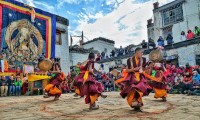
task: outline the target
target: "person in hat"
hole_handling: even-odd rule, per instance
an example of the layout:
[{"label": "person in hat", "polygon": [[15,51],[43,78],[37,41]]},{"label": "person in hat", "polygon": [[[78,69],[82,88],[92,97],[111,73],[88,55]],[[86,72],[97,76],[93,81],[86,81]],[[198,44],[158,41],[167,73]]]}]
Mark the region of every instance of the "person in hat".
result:
[{"label": "person in hat", "polygon": [[200,73],[200,66],[198,65],[196,65],[194,69],[194,70],[198,72],[199,75]]},{"label": "person in hat", "polygon": [[184,71],[184,67],[181,65],[177,68],[176,72],[177,74],[181,74],[182,75]]},{"label": "person in hat", "polygon": [[193,71],[193,78],[192,76],[193,84],[193,89],[194,89],[191,93],[191,95],[195,95],[200,96],[200,88],[199,90],[200,86],[200,75],[197,71]]},{"label": "person in hat", "polygon": [[100,96],[104,98],[108,97],[102,94],[102,93],[104,90],[104,88],[102,84],[96,80],[94,76],[96,76],[93,71],[94,69],[94,65],[95,55],[94,53],[90,53],[87,60],[82,63],[80,67],[81,71],[79,75],[74,78],[74,85],[76,88],[75,93],[80,96],[82,97],[86,96],[85,101],[86,104],[89,104],[89,108],[90,110],[94,110],[99,109],[99,107],[96,103],[96,100],[97,102],[99,96]]},{"label": "person in hat", "polygon": [[193,67],[188,64],[190,63],[186,63],[185,73],[189,73],[190,76],[192,76]]},{"label": "person in hat", "polygon": [[[154,93],[154,98],[159,99],[157,98],[161,98],[164,101],[166,101],[167,93],[167,76],[171,75],[171,70],[169,65],[167,65],[168,69],[167,71],[166,69],[163,62],[163,58],[161,52],[162,54],[162,48],[159,47],[158,49],[154,50],[149,54],[149,59],[150,57],[151,62],[147,69],[149,70],[144,72],[143,73],[148,80],[149,80],[148,84],[150,85],[153,90],[155,94]],[[171,80],[171,76],[169,77],[169,80]]]},{"label": "person in hat", "polygon": [[[150,78],[151,83],[150,81],[149,84],[152,88],[155,94],[154,93],[154,98],[156,98],[156,99],[160,98],[164,101],[166,101],[167,95],[167,77],[164,76],[164,72],[166,71],[164,65],[161,63],[156,63],[158,62],[152,64],[152,68],[151,68],[152,70],[150,76],[146,75],[145,75],[149,80]],[[171,82],[171,76],[168,76],[168,78]]]},{"label": "person in hat", "polygon": [[193,75],[192,79],[195,86],[200,86],[200,75],[197,71],[193,71]]},{"label": "person in hat", "polygon": [[46,98],[48,98],[52,96],[56,97],[54,99],[54,100],[58,100],[62,93],[61,84],[62,82],[66,80],[66,75],[62,72],[58,73],[56,73],[56,75],[50,79],[50,83],[45,87],[45,93],[43,97]]}]

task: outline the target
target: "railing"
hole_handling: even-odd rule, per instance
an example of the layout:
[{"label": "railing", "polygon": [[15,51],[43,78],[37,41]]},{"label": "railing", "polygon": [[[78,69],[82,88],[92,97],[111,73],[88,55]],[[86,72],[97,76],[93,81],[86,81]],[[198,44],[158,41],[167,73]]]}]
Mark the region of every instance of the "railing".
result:
[{"label": "railing", "polygon": [[[184,47],[196,44],[200,44],[200,37],[195,37],[197,38],[194,38],[190,40],[183,41],[168,45],[165,45],[164,48],[165,50],[176,49],[182,47]],[[113,61],[117,59],[122,59],[130,57],[134,54],[134,52],[130,52],[132,53],[129,53],[125,55],[119,57],[115,57],[104,59],[101,60],[96,63],[101,63]],[[144,55],[148,54],[153,50],[157,48],[151,48],[153,49],[148,49],[144,50]]]}]

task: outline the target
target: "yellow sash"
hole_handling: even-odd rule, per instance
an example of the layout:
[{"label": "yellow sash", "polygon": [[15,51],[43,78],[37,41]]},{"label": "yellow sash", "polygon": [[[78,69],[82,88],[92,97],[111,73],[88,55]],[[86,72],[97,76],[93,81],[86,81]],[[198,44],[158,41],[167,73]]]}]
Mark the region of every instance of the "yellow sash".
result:
[{"label": "yellow sash", "polygon": [[[134,74],[136,78],[137,81],[140,81],[140,73],[138,72],[134,72]],[[135,56],[134,58],[136,62],[136,64],[137,66],[139,62],[136,58]],[[130,61],[131,59],[130,63],[131,61],[131,67],[134,68],[133,66],[133,62],[131,57]]]},{"label": "yellow sash", "polygon": [[83,78],[84,79],[83,84],[87,81],[89,75],[89,71],[86,71]]}]

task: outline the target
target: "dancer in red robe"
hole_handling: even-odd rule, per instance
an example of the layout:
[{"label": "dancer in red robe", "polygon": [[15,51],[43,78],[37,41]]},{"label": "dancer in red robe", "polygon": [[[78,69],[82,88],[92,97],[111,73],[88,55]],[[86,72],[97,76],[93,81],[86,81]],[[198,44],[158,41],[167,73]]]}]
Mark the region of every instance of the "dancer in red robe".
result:
[{"label": "dancer in red robe", "polygon": [[163,101],[166,101],[167,93],[167,86],[166,82],[167,84],[166,77],[164,75],[165,69],[164,65],[161,63],[152,63],[152,65],[150,69],[151,69],[151,73],[149,74],[145,73],[145,72],[142,74],[146,75],[144,76],[150,80],[149,85],[151,86],[155,93],[154,98],[162,98]]},{"label": "dancer in red robe", "polygon": [[74,81],[74,85],[76,88],[75,93],[81,97],[86,96],[85,101],[86,104],[90,104],[90,105],[89,109],[92,110],[98,109],[99,107],[100,106],[96,105],[96,102],[99,96],[103,97],[104,98],[107,96],[103,95],[102,94],[103,90],[104,92],[104,88],[102,84],[96,80],[95,80],[93,71],[94,67],[94,63],[95,57],[94,53],[90,53],[88,58],[89,59],[82,63],[80,68],[81,70],[80,74],[76,77],[75,77]]},{"label": "dancer in red robe", "polygon": [[158,49],[151,51],[151,54],[150,52],[149,57],[152,62],[148,67],[149,67],[148,72],[145,72],[144,70],[143,74],[148,80],[149,78],[149,85],[151,86],[155,93],[154,98],[162,98],[164,102],[165,100],[166,102],[167,92],[167,83],[166,76],[171,73],[170,68],[167,73],[167,70],[165,68],[163,62],[162,64],[163,58],[162,49],[163,49],[162,47],[158,47]]},{"label": "dancer in red robe", "polygon": [[143,72],[142,67],[145,67],[146,59],[142,57],[143,53],[142,49],[140,48],[136,48],[134,56],[128,59],[127,62],[127,67],[126,71],[128,74],[126,78],[122,81],[123,87],[123,88],[120,94],[123,98],[127,98],[127,101],[130,106],[131,107],[137,110],[140,110],[140,106],[141,108],[143,105],[142,97],[149,94],[150,89],[151,89],[149,85],[148,86],[147,81],[142,73]]},{"label": "dancer in red robe", "polygon": [[56,74],[52,79],[51,77],[50,82],[45,88],[45,92],[46,92],[44,96],[44,98],[50,98],[48,97],[53,96],[56,98],[53,100],[58,100],[62,93],[61,88],[61,86],[60,86],[62,82],[66,79],[66,75],[62,72],[60,73],[56,73]]}]

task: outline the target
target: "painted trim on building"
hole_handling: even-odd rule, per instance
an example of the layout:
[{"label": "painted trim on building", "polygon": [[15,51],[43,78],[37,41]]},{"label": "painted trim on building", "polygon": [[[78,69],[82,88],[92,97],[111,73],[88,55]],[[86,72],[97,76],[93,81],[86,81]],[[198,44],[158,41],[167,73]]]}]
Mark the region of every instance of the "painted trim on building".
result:
[{"label": "painted trim on building", "polygon": [[181,4],[185,2],[187,0],[176,0],[174,1],[169,3],[159,7],[159,8],[153,10],[153,13],[158,12],[160,12],[167,9],[172,6],[177,4]]}]

